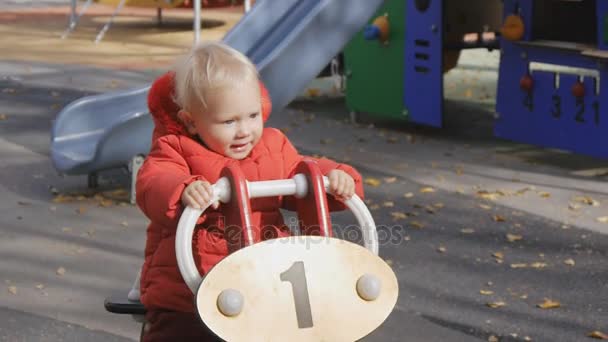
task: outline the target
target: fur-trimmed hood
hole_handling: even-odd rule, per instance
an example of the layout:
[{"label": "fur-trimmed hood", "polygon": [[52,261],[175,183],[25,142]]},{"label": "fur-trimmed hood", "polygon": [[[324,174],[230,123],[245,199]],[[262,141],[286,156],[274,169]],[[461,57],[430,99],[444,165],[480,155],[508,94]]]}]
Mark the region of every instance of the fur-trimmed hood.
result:
[{"label": "fur-trimmed hood", "polygon": [[[155,125],[152,140],[153,141],[163,136],[171,134],[190,136],[186,129],[177,116],[180,108],[174,101],[174,72],[168,72],[156,79],[152,85],[148,95],[148,106]],[[262,111],[262,115],[265,123],[268,118],[272,109],[272,103],[268,91],[260,80]]]}]

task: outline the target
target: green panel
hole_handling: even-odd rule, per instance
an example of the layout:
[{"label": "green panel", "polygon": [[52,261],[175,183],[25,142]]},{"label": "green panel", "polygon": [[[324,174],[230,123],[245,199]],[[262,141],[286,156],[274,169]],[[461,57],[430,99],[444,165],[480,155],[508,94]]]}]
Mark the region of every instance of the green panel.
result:
[{"label": "green panel", "polygon": [[345,48],[344,53],[347,79],[346,86],[346,103],[350,110],[369,113],[374,117],[380,119],[406,119],[403,101],[404,87],[403,83],[404,67],[405,15],[406,0],[387,0],[381,9],[371,18],[370,23],[378,16],[387,13],[390,27],[390,33],[388,45],[377,41],[368,41],[363,38],[362,29]]}]

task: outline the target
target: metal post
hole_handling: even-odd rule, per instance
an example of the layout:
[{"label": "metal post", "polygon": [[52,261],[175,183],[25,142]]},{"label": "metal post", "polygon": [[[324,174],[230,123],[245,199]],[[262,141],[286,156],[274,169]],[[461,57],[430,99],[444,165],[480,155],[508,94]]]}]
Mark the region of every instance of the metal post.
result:
[{"label": "metal post", "polygon": [[195,14],[194,23],[194,32],[195,30],[194,44],[198,44],[200,40],[201,20],[201,0],[194,0],[194,10]]},{"label": "metal post", "polygon": [[246,13],[250,11],[251,7],[251,0],[244,0],[244,9]]},{"label": "metal post", "polygon": [[76,16],[77,0],[71,0],[71,8],[69,24],[71,27],[76,20]]},{"label": "metal post", "polygon": [[126,1],[127,0],[121,0],[109,20],[100,31],[97,36],[95,40],[95,44],[98,44],[103,38],[105,34],[110,27],[114,20],[114,19],[118,14],[124,5]]}]

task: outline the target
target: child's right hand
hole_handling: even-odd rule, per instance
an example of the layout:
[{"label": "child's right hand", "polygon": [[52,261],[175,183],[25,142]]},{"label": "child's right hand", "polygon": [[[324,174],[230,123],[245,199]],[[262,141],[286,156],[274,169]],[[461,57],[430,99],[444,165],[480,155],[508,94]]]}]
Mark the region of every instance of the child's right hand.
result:
[{"label": "child's right hand", "polygon": [[[183,192],[181,198],[182,202],[185,206],[189,206],[197,209],[206,208],[210,204],[213,199],[213,189],[210,183],[205,181],[195,181],[186,187]],[[212,205],[213,209],[217,209],[219,205],[219,201],[215,201]]]}]

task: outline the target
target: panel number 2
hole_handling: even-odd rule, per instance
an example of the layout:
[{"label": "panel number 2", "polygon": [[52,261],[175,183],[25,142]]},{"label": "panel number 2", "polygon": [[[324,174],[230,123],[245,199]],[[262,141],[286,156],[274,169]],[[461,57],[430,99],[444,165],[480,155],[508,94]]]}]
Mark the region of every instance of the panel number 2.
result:
[{"label": "panel number 2", "polygon": [[312,315],[308,290],[307,285],[304,263],[301,260],[293,263],[289,269],[279,275],[282,281],[291,283],[297,318],[298,326],[300,329],[313,327]]}]

